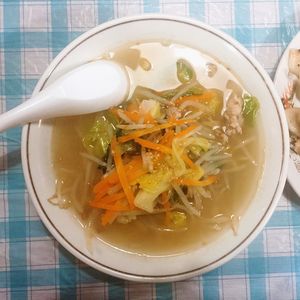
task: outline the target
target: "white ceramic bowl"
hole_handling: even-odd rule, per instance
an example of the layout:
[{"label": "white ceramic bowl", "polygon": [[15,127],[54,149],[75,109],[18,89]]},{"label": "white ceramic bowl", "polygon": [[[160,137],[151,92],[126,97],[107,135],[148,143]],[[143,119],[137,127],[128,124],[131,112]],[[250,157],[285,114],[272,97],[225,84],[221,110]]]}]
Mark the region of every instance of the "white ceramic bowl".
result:
[{"label": "white ceramic bowl", "polygon": [[116,20],[103,24],[83,34],[65,48],[53,61],[39,81],[34,91],[36,93],[60,75],[70,69],[98,56],[102,53],[133,41],[168,40],[196,48],[216,58],[231,69],[233,73],[237,74],[245,88],[260,99],[261,104],[262,126],[265,137],[265,164],[260,186],[242,218],[237,237],[229,230],[212,243],[184,254],[155,257],[132,254],[114,248],[98,240],[94,242],[94,250],[92,254],[87,250],[83,231],[77,220],[66,210],[62,210],[48,203],[47,199],[54,193],[54,177],[51,162],[51,125],[46,123],[29,125],[24,127],[22,138],[22,156],[24,172],[27,186],[33,202],[43,222],[56,239],[69,251],[81,260],[94,268],[114,276],[137,281],[170,281],[182,279],[214,269],[232,258],[243,249],[257,236],[271,216],[281,195],[285,183],[287,172],[287,162],[289,149],[287,127],[282,106],[271,81],[267,74],[254,58],[238,43],[227,35],[204,24],[188,19],[179,17],[156,15],[146,15]]}]

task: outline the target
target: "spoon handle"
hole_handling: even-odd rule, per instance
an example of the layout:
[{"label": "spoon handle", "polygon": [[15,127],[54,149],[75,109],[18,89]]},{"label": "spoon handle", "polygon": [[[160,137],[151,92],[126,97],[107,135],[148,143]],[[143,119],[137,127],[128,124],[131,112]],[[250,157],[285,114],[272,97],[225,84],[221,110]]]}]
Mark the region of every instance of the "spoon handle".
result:
[{"label": "spoon handle", "polygon": [[[0,115],[0,133],[10,128],[15,127],[19,125],[24,125],[24,124],[46,118],[51,118],[52,116],[51,106],[56,105],[59,100],[55,97],[57,101],[49,101],[52,95],[43,91],[38,94],[12,109]],[[49,107],[45,107],[45,103],[52,104],[47,106]],[[40,107],[43,106],[43,109]]]}]

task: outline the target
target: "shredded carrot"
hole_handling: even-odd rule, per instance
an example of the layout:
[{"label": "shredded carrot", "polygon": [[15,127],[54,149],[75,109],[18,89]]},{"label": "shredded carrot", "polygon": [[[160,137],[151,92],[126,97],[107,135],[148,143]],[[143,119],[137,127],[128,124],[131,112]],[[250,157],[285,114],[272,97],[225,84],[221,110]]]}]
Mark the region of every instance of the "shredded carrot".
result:
[{"label": "shredded carrot", "polygon": [[[100,201],[104,203],[110,203],[122,198],[126,199],[126,195],[125,194],[120,192],[120,190],[124,190],[119,182],[114,185],[112,185],[107,188],[100,191],[101,192],[96,193],[92,201],[90,202],[98,202]],[[129,183],[131,185],[135,183],[137,178],[147,173],[147,171],[143,169],[139,169],[135,171],[131,173],[130,173],[128,177]],[[118,188],[116,192],[111,194],[109,194],[110,189],[115,189]],[[120,194],[124,195],[124,197],[118,196],[116,196]],[[114,198],[117,197],[116,199]]]},{"label": "shredded carrot", "polygon": [[107,194],[110,195],[120,192],[122,189],[122,187],[120,183],[119,182],[114,185],[108,188],[110,189],[107,190]]},{"label": "shredded carrot", "polygon": [[141,167],[143,163],[142,164],[142,160],[141,156],[137,155],[139,156],[136,156],[124,166],[126,171],[130,171],[134,169],[139,168]]},{"label": "shredded carrot", "polygon": [[130,111],[124,110],[123,113],[132,121],[137,123],[141,117],[140,113],[137,111]]},{"label": "shredded carrot", "polygon": [[181,119],[179,120],[175,120],[169,123],[162,124],[154,126],[153,127],[140,130],[136,130],[136,131],[127,135],[122,136],[118,138],[118,142],[121,143],[123,143],[133,139],[138,138],[144,135],[145,135],[168,128],[178,125],[183,124],[194,123],[195,121],[196,120]]},{"label": "shredded carrot", "polygon": [[181,157],[186,164],[192,169],[196,169],[198,168],[196,164],[189,158],[187,154],[183,153]]},{"label": "shredded carrot", "polygon": [[130,186],[127,179],[125,170],[122,159],[119,145],[115,137],[114,136],[111,143],[111,147],[114,159],[115,165],[119,178],[121,184],[125,194],[126,194],[127,199],[130,206],[132,209],[134,206],[134,196]]},{"label": "shredded carrot", "polygon": [[168,129],[162,138],[160,142],[160,143],[165,145],[169,147],[171,147],[173,139],[175,135],[174,131]]},{"label": "shredded carrot", "polygon": [[160,195],[162,196],[162,201],[165,211],[165,225],[169,225],[170,223],[170,204],[168,194],[168,192],[164,192]]},{"label": "shredded carrot", "polygon": [[100,194],[104,193],[105,195],[106,191],[113,185],[108,181],[110,180],[106,177],[107,178],[104,178],[95,185],[93,189],[93,193],[102,193]]},{"label": "shredded carrot", "polygon": [[164,153],[168,154],[172,154],[172,149],[166,146],[159,144],[154,143],[144,139],[138,138],[136,138],[135,141],[136,142],[142,146],[146,148],[147,148],[158,151]]},{"label": "shredded carrot", "polygon": [[181,105],[183,102],[188,101],[209,101],[215,97],[216,95],[216,93],[212,91],[207,91],[200,95],[195,95],[183,96],[177,99],[175,102],[176,105]]},{"label": "shredded carrot", "polygon": [[118,215],[118,212],[113,211],[109,210],[106,210],[105,213],[102,214],[101,219],[101,224],[104,226],[108,225],[106,224],[111,224],[115,219]]},{"label": "shredded carrot", "polygon": [[104,177],[94,186],[93,191],[96,195],[96,193],[101,193],[106,192],[112,186],[117,183],[118,183],[119,180],[117,172],[114,170]]},{"label": "shredded carrot", "polygon": [[[118,177],[118,179],[115,184],[110,184],[107,180],[106,182],[105,180],[103,185],[101,180],[97,185],[97,187],[94,198],[90,203],[92,207],[93,202],[94,203],[98,203],[99,201],[102,203],[110,203],[120,199],[126,199],[126,195],[118,189],[117,193],[109,194],[109,189],[114,189],[119,186],[122,191],[123,189]],[[125,165],[125,172],[127,169],[129,170],[128,175],[128,181],[130,185],[134,184],[136,181],[136,179],[143,175],[147,173],[147,170],[143,169],[142,163],[140,164],[135,166],[133,165],[129,165],[133,168],[128,169],[128,165],[129,164]]]},{"label": "shredded carrot", "polygon": [[[104,195],[108,189],[114,185],[119,182],[119,177],[115,169],[109,173],[109,174],[105,176],[94,186],[93,191],[95,194],[103,192],[104,192]],[[139,168],[141,168],[142,164],[142,160],[140,156],[135,156],[131,161],[124,166],[125,170],[127,173],[134,169]]]},{"label": "shredded carrot", "polygon": [[90,202],[91,205],[100,202],[104,204],[110,204],[118,200],[126,199],[126,196],[124,192],[120,192],[115,194],[109,195],[102,197],[100,197],[97,195],[94,200]]},{"label": "shredded carrot", "polygon": [[180,185],[193,186],[200,186],[202,187],[207,186],[213,183],[217,180],[217,176],[208,176],[206,179],[202,180],[189,179],[183,178],[175,179],[175,182]]},{"label": "shredded carrot", "polygon": [[181,138],[183,137],[198,127],[200,125],[192,125],[187,128],[175,134],[176,139],[177,138]]},{"label": "shredded carrot", "polygon": [[170,131],[170,135],[169,133],[166,143],[166,147],[167,146],[171,147],[172,145],[173,140],[175,135],[174,132],[175,131]]}]

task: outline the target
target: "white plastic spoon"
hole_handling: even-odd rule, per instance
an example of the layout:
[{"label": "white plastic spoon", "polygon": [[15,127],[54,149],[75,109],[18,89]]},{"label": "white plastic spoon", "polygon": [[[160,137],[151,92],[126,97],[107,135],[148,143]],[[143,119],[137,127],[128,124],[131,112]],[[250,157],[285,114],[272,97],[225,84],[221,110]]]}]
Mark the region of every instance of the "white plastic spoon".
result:
[{"label": "white plastic spoon", "polygon": [[67,73],[39,93],[35,96],[9,111],[0,115],[0,132],[12,127],[43,119],[65,116],[77,115],[90,113],[105,110],[110,107],[118,105],[125,99],[128,94],[130,84],[128,75],[125,69],[115,62],[104,60],[98,60],[80,66]]}]

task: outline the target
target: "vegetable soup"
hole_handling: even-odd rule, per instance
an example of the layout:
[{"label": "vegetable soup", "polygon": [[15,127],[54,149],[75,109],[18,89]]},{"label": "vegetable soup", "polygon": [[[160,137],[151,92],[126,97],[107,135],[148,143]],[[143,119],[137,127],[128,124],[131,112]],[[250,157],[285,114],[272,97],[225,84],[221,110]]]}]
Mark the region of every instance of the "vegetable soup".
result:
[{"label": "vegetable soup", "polygon": [[176,254],[210,242],[225,230],[232,230],[233,234],[238,234],[238,225],[243,213],[259,185],[264,159],[264,148],[259,119],[259,101],[247,92],[234,74],[219,62],[195,49],[173,43],[150,42],[131,45],[103,54],[100,58],[116,60],[127,69],[131,83],[131,92],[127,100],[121,105],[99,113],[54,120],[53,139],[53,163],[56,174],[56,193],[49,200],[52,204],[72,209],[86,231],[88,246],[95,236],[121,250],[150,255]]}]

